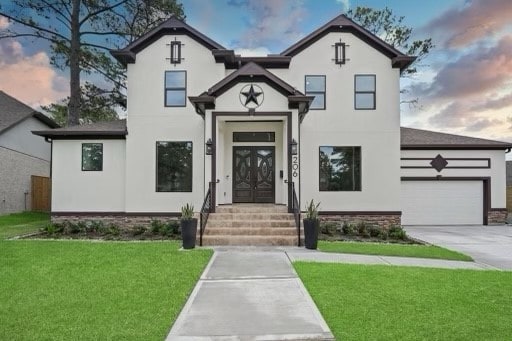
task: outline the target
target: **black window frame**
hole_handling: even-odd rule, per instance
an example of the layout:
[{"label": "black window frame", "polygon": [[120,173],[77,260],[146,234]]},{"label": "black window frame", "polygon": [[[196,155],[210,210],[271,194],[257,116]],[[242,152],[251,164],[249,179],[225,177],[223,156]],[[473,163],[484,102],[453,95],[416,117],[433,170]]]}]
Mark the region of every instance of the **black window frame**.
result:
[{"label": "black window frame", "polygon": [[[193,192],[193,157],[194,153],[193,148],[193,141],[160,141],[156,141],[155,146],[155,192],[160,193],[189,193]],[[177,143],[190,144],[190,153],[191,151],[190,160],[190,169],[192,173],[190,179],[190,190],[170,190],[166,191],[162,190],[159,190],[159,184],[158,169],[159,171],[158,162],[159,162],[158,155],[158,147],[159,143]]]},{"label": "black window frame", "polygon": [[[182,46],[181,41],[171,41],[170,46],[170,63],[175,65],[181,63],[181,48]],[[177,47],[176,51],[175,52],[175,47]],[[177,52],[177,55],[174,53]]]},{"label": "black window frame", "polygon": [[[326,110],[326,75],[305,75],[304,80],[304,92],[306,96],[315,96],[315,94],[323,94],[324,98],[323,107],[319,108],[314,108],[310,106],[309,110]],[[307,91],[307,78],[309,77],[322,77],[324,81],[324,90],[323,92],[319,91]]]},{"label": "black window frame", "polygon": [[[103,151],[104,151],[103,147],[103,143],[93,142],[87,142],[81,144],[81,170],[85,172],[93,172],[97,171],[99,172],[103,171],[103,159],[104,154]],[[84,166],[84,146],[86,145],[100,145],[101,147],[101,164],[100,169],[86,169]]]},{"label": "black window frame", "polygon": [[[345,64],[346,60],[346,44],[341,42],[338,42],[334,44],[335,50],[335,64],[340,65],[341,65]],[[341,53],[341,57],[340,55]]]},{"label": "black window frame", "polygon": [[[185,70],[166,70],[164,74],[164,106],[167,107],[186,107],[187,103],[187,71]],[[167,73],[177,73],[182,71],[185,75],[184,80],[185,82],[184,87],[167,87]],[[184,100],[183,105],[168,105],[167,102],[167,91],[184,91]]]},{"label": "black window frame", "polygon": [[[319,192],[362,192],[362,180],[363,176],[362,169],[362,146],[341,146],[323,145],[319,146],[318,153],[318,157],[319,164],[318,162],[319,176]],[[359,180],[357,183],[354,178],[352,181],[355,189],[341,189],[337,190],[329,189],[322,189],[321,179],[322,175],[322,166],[320,158],[321,156],[322,148],[353,148],[359,150]]]},{"label": "black window frame", "polygon": [[[376,74],[355,74],[354,77],[354,109],[357,110],[376,110]],[[372,76],[374,81],[373,83],[374,87],[374,91],[357,91],[357,77],[359,77],[360,76]],[[359,94],[372,94],[373,96],[373,107],[369,108],[368,107],[362,108],[358,108],[357,103],[357,95]]]}]

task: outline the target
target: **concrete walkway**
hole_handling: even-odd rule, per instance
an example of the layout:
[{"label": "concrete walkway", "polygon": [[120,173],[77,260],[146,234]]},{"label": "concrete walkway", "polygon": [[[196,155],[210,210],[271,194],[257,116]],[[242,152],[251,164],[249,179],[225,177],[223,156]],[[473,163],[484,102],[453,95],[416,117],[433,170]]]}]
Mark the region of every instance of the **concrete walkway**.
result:
[{"label": "concrete walkway", "polygon": [[334,340],[329,328],[300,280],[297,276],[286,253],[279,249],[261,250],[235,248],[216,251],[167,337],[167,340]]}]

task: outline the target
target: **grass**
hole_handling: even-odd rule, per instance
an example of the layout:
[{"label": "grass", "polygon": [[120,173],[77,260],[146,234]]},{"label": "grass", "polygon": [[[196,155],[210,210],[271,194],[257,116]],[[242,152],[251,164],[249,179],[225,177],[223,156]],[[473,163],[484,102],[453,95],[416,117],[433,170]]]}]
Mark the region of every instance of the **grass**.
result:
[{"label": "grass", "polygon": [[512,272],[456,270],[421,268],[295,262],[294,266],[337,340],[509,340],[512,333],[512,326],[510,322],[512,315]]},{"label": "grass", "polygon": [[318,248],[322,251],[328,252],[347,253],[372,255],[395,256],[409,257],[428,258],[465,261],[472,261],[472,258],[464,254],[436,246],[430,245],[406,244],[381,243],[361,242],[338,242],[318,241]]},{"label": "grass", "polygon": [[5,239],[24,234],[38,231],[42,227],[50,221],[49,214],[42,212],[23,212],[19,213],[15,213],[6,215],[0,215],[0,239]]},{"label": "grass", "polygon": [[175,242],[102,242],[67,241],[0,241],[0,340],[72,340],[76,339],[97,340],[160,340],[164,339],[212,254],[211,250],[178,251],[179,244]]}]

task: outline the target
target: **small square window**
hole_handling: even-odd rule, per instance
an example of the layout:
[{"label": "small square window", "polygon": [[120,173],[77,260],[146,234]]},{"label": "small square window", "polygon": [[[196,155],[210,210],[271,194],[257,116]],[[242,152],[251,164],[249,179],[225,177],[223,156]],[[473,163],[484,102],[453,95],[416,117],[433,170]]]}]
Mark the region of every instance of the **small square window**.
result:
[{"label": "small square window", "polygon": [[319,191],[361,191],[361,147],[357,146],[321,146],[319,150]]},{"label": "small square window", "polygon": [[354,101],[355,109],[360,110],[372,110],[376,109],[376,75],[355,75],[355,97]]},{"label": "small square window", "polygon": [[310,106],[310,109],[315,110],[324,110],[326,107],[325,103],[326,89],[326,76],[322,75],[315,76],[307,75],[305,77],[305,92],[306,96],[314,96],[314,99]]},{"label": "small square window", "polygon": [[82,143],[82,171],[102,171],[103,161],[103,143]]},{"label": "small square window", "polygon": [[165,71],[165,107],[182,107],[186,106],[186,71]]}]

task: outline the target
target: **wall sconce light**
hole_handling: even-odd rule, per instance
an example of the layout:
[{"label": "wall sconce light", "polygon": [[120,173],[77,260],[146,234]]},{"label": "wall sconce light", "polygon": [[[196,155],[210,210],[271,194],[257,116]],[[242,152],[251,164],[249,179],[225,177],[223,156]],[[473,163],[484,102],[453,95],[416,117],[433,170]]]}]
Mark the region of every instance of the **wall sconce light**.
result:
[{"label": "wall sconce light", "polygon": [[208,155],[212,155],[213,153],[213,144],[211,138],[209,138],[205,144],[206,148],[205,149],[205,154]]},{"label": "wall sconce light", "polygon": [[297,143],[295,139],[292,139],[291,143],[290,144],[291,153],[292,155],[296,155],[298,154]]}]

